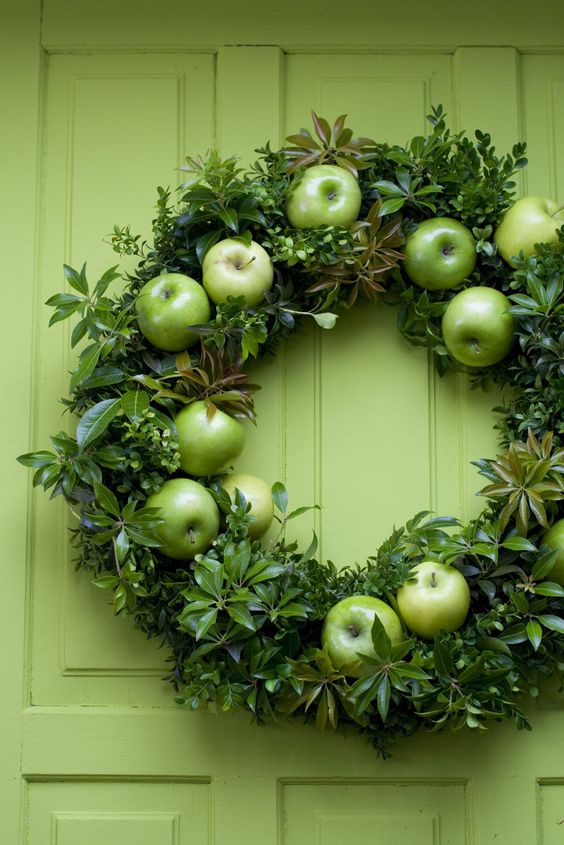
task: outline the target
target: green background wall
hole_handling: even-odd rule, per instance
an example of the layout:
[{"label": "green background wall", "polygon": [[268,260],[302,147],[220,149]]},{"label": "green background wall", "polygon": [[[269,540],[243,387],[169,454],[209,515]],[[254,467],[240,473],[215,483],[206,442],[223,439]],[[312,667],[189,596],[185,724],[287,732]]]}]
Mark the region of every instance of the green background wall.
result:
[{"label": "green background wall", "polygon": [[[87,262],[91,276],[116,261],[104,239],[117,222],[147,233],[158,185],[176,184],[183,157],[214,145],[249,162],[255,147],[309,124],[311,107],[331,119],[345,111],[356,133],[398,143],[423,130],[430,104],[444,103],[454,129],[489,129],[500,152],[526,139],[531,162],[519,190],[564,199],[564,7],[561,2],[364,2],[205,3],[91,0],[0,0],[0,99],[4,121],[0,156],[4,279],[2,490],[4,541],[0,614],[5,681],[0,707],[4,723],[0,745],[0,840],[7,845],[195,844],[334,845],[348,839],[362,845],[564,845],[564,709],[555,689],[530,706],[534,732],[518,733],[510,726],[494,726],[487,734],[417,735],[396,748],[392,760],[383,764],[358,736],[321,735],[312,727],[279,724],[258,729],[242,716],[182,712],[162,680],[164,655],[123,620],[112,618],[104,597],[72,570],[63,505],[31,492],[29,475],[15,463],[15,455],[48,445],[48,435],[71,423],[59,415],[71,365],[65,328],[47,330],[48,310],[42,303],[62,285],[61,265]],[[480,505],[472,496],[481,484],[468,462],[496,450],[490,409],[499,397],[469,393],[463,377],[437,381],[424,353],[407,346],[395,331],[391,311],[364,306],[343,317],[332,333],[308,331],[293,339],[272,363],[257,366],[259,423],[237,468],[287,483],[294,506],[318,501],[324,508],[295,529],[305,543],[313,526],[321,536],[323,556],[341,564],[364,560],[393,527],[424,507],[468,518]]]}]

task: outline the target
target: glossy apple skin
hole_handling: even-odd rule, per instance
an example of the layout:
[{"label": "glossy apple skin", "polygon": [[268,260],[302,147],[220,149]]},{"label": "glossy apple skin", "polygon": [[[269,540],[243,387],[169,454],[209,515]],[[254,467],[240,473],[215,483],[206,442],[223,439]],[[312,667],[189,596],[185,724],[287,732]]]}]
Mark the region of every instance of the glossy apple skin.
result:
[{"label": "glossy apple skin", "polygon": [[557,583],[564,588],[564,517],[553,524],[543,536],[543,542],[551,548],[559,550],[559,556],[550,573],[546,576],[546,580]]},{"label": "glossy apple skin", "polygon": [[224,473],[242,452],[245,440],[245,432],[241,423],[236,419],[216,408],[212,416],[208,416],[208,404],[203,401],[196,401],[183,408],[175,417],[179,447],[181,468],[188,474],[194,476],[209,476]]},{"label": "glossy apple skin", "polygon": [[202,266],[203,278],[203,286],[211,301],[217,305],[226,301],[228,296],[243,296],[247,305],[253,307],[261,303],[267,291],[272,287],[274,274],[271,258],[261,245],[252,240],[248,247],[242,241],[232,238],[220,240],[206,252]]},{"label": "glossy apple skin", "polygon": [[168,273],[156,277],[145,284],[139,292],[135,304],[139,329],[151,344],[162,351],[173,352],[183,351],[193,345],[198,339],[198,335],[190,330],[189,326],[208,322],[210,318],[210,303],[202,285],[193,279],[180,273]]},{"label": "glossy apple skin", "polygon": [[487,367],[499,362],[510,352],[514,341],[514,320],[507,310],[511,304],[505,295],[494,288],[484,287],[473,287],[465,289],[454,296],[443,315],[442,326],[443,339],[448,350],[452,357],[469,367]]},{"label": "glossy apple skin", "polygon": [[522,251],[526,259],[535,252],[535,244],[542,243],[554,243],[558,242],[557,230],[564,225],[564,208],[551,199],[532,196],[527,196],[516,201],[506,212],[494,235],[494,240],[497,245],[499,254],[512,267],[516,267],[517,263],[513,259]]},{"label": "glossy apple skin", "polygon": [[454,631],[463,624],[470,606],[470,591],[464,576],[456,569],[434,561],[423,561],[412,568],[411,573],[417,580],[405,582],[397,591],[396,599],[401,616],[409,629],[416,634],[424,638],[431,638],[441,630]]},{"label": "glossy apple skin", "polygon": [[159,508],[159,515],[166,520],[157,530],[162,543],[160,550],[163,554],[175,560],[189,560],[208,549],[218,533],[220,522],[219,510],[213,497],[207,489],[197,482],[186,478],[176,478],[166,481],[158,492],[148,497],[146,507]]},{"label": "glossy apple skin", "polygon": [[297,229],[314,228],[330,225],[348,228],[358,218],[362,196],[358,181],[351,173],[336,165],[317,165],[308,168],[294,180],[289,190],[286,203],[286,215],[291,226]]},{"label": "glossy apple skin", "polygon": [[370,656],[375,655],[371,634],[371,630],[375,615],[380,619],[393,645],[398,645],[404,638],[401,623],[395,611],[388,605],[378,598],[366,595],[353,595],[341,600],[330,609],[325,618],[322,629],[321,638],[322,646],[326,646],[331,661],[335,667],[351,677],[359,678],[374,671],[374,665],[366,662],[358,657],[358,652]]},{"label": "glossy apple skin", "polygon": [[271,525],[274,514],[271,487],[262,479],[253,475],[242,473],[234,473],[223,478],[221,484],[234,502],[235,490],[239,489],[251,506],[250,513],[256,519],[249,527],[248,535],[252,539],[259,539],[264,535]]},{"label": "glossy apple skin", "polygon": [[404,249],[405,260],[403,264],[405,271],[412,281],[425,289],[434,290],[450,289],[459,286],[472,272],[476,263],[476,243],[471,231],[459,221],[444,217],[436,217],[421,222],[413,233],[408,236]]}]

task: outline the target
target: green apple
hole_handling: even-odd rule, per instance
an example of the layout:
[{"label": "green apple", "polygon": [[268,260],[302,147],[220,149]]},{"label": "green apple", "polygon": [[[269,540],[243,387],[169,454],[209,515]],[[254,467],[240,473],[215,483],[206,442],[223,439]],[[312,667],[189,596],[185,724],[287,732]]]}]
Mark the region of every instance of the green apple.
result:
[{"label": "green apple", "polygon": [[146,507],[157,508],[165,522],[157,528],[157,532],[162,542],[160,550],[164,555],[176,560],[189,560],[208,549],[218,533],[220,521],[219,510],[213,497],[208,490],[196,481],[185,478],[175,478],[165,481],[158,492],[148,497]]},{"label": "green apple", "polygon": [[139,329],[149,342],[158,349],[169,352],[179,352],[193,345],[198,339],[198,335],[190,330],[190,326],[208,322],[210,318],[210,302],[201,284],[188,276],[178,273],[163,273],[146,283],[138,293],[135,304]]},{"label": "green apple", "polygon": [[288,193],[286,203],[286,214],[291,226],[297,229],[314,228],[325,226],[341,226],[347,228],[358,218],[362,197],[357,179],[348,171],[337,165],[321,165],[311,166],[294,178]]},{"label": "green apple", "polygon": [[403,630],[398,616],[390,606],[378,598],[367,595],[352,595],[340,601],[331,608],[325,618],[322,629],[321,638],[322,646],[326,646],[331,661],[335,667],[351,677],[357,677],[374,672],[374,666],[360,658],[359,654],[375,656],[371,630],[376,614],[394,646],[403,640]]},{"label": "green apple", "polygon": [[185,472],[194,476],[210,476],[225,472],[242,452],[245,438],[244,428],[238,420],[205,401],[195,401],[179,411],[175,418],[180,455],[180,465]]},{"label": "green apple", "polygon": [[493,365],[503,359],[512,348],[514,339],[514,320],[508,309],[511,304],[502,292],[490,287],[477,286],[467,288],[454,296],[443,315],[442,331],[445,344],[451,356],[460,362],[470,367],[485,367]]},{"label": "green apple", "polygon": [[564,587],[564,518],[561,518],[553,524],[543,536],[543,542],[553,550],[559,549],[559,554],[557,560],[548,576],[546,576],[546,580],[554,582]]},{"label": "green apple", "polygon": [[554,200],[533,196],[527,196],[516,201],[505,214],[494,235],[494,240],[497,245],[499,254],[512,268],[517,266],[514,260],[522,251],[526,259],[535,252],[535,245],[541,243],[558,243],[557,230],[564,225],[564,206],[559,206]]},{"label": "green apple", "polygon": [[476,242],[470,230],[458,220],[442,217],[437,217],[422,221],[413,233],[408,236],[404,249],[405,260],[403,266],[410,279],[418,285],[428,290],[441,290],[457,287],[472,273],[476,262]]},{"label": "green apple", "polygon": [[431,638],[441,630],[452,631],[460,627],[466,618],[470,605],[470,591],[464,576],[457,569],[435,561],[423,561],[412,568],[411,575],[415,580],[406,581],[397,591],[396,599],[401,616],[409,629],[423,638]]},{"label": "green apple", "polygon": [[210,248],[204,258],[202,266],[204,288],[212,302],[217,305],[225,301],[229,295],[234,297],[243,296],[247,305],[251,307],[257,306],[264,298],[265,293],[272,287],[274,273],[271,258],[261,245],[254,241],[248,246],[241,240],[234,238],[228,238],[220,241]]},{"label": "green apple", "polygon": [[251,505],[250,514],[254,517],[254,521],[249,527],[249,536],[253,539],[257,539],[263,536],[271,525],[274,513],[271,488],[264,480],[253,475],[241,473],[235,473],[222,478],[221,485],[234,502],[236,488],[242,493],[246,501]]}]

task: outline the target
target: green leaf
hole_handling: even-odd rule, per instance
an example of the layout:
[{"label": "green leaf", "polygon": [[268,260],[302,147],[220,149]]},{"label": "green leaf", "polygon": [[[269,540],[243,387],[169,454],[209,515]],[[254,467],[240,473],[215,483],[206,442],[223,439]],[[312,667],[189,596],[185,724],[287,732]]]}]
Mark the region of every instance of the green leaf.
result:
[{"label": "green leaf", "polygon": [[115,539],[114,545],[118,561],[122,566],[125,562],[129,549],[129,539],[123,526]]},{"label": "green leaf", "polygon": [[103,400],[92,407],[82,416],[78,424],[76,434],[78,443],[81,449],[84,449],[104,433],[111,422],[119,412],[121,407],[121,398],[111,399]]},{"label": "green leaf", "polygon": [[499,639],[494,637],[483,637],[478,640],[479,645],[482,649],[496,651],[511,656],[511,650],[507,644]]},{"label": "green leaf", "polygon": [[79,273],[68,265],[63,265],[64,275],[70,286],[85,296],[88,296],[89,289],[86,277],[86,265],[85,263]]},{"label": "green leaf", "polygon": [[95,586],[101,589],[114,589],[119,583],[119,577],[111,575],[106,575],[95,579],[92,582]]},{"label": "green leaf", "polygon": [[97,344],[92,344],[84,350],[81,354],[78,365],[71,377],[70,385],[71,394],[81,382],[93,373],[95,369],[101,354],[101,347]]},{"label": "green leaf", "polygon": [[503,548],[515,551],[536,551],[536,546],[524,537],[518,536],[514,536],[507,539],[501,544]]},{"label": "green leaf", "polygon": [[383,721],[385,722],[387,718],[389,707],[391,692],[391,688],[390,681],[387,675],[383,675],[380,680],[378,687],[377,698],[377,703],[378,711]]},{"label": "green leaf", "polygon": [[39,452],[28,453],[17,457],[17,461],[21,464],[27,467],[34,468],[47,466],[57,459],[54,453],[47,451],[37,451]]},{"label": "green leaf", "polygon": [[196,253],[200,264],[202,264],[206,254],[210,248],[222,238],[224,233],[221,229],[207,233],[199,238],[196,244]]},{"label": "green leaf", "polygon": [[206,559],[197,567],[194,573],[194,578],[203,591],[216,598],[220,596],[223,583],[223,567],[221,563],[214,560]]},{"label": "green leaf", "polygon": [[449,651],[443,643],[436,637],[435,638],[433,648],[433,662],[437,674],[448,677],[452,676],[454,669]]},{"label": "green leaf", "polygon": [[287,520],[293,519],[302,515],[307,512],[315,509],[317,510],[321,509],[319,505],[315,505],[311,506],[302,506],[290,512],[287,516]]},{"label": "green leaf", "polygon": [[239,229],[238,224],[238,219],[237,212],[232,208],[227,208],[220,211],[218,216],[232,232],[237,233]]},{"label": "green leaf", "polygon": [[378,216],[383,217],[381,216],[389,215],[395,213],[401,209],[405,203],[405,199],[403,196],[402,198],[392,199],[388,199],[383,201],[379,209]]},{"label": "green leaf", "polygon": [[323,312],[325,313],[314,314],[312,315],[315,321],[321,328],[326,329],[332,329],[335,325],[339,315],[329,312]]},{"label": "green leaf", "polygon": [[430,675],[421,668],[412,663],[401,663],[394,669],[402,679],[421,680],[428,680]]},{"label": "green leaf", "polygon": [[549,575],[557,561],[560,553],[558,549],[556,549],[544,554],[538,558],[533,567],[531,572],[532,576],[535,581],[541,581]]},{"label": "green leaf", "polygon": [[202,638],[216,622],[218,613],[217,609],[213,609],[199,616],[196,624],[195,635],[195,639],[198,640]]},{"label": "green leaf", "polygon": [[118,268],[118,265],[114,265],[106,270],[95,285],[95,295],[99,298],[103,296],[111,282],[120,277],[120,273],[116,272]]},{"label": "green leaf", "polygon": [[458,680],[461,684],[473,682],[483,677],[484,673],[485,657],[483,654],[472,664],[466,667],[459,675]]},{"label": "green leaf", "polygon": [[298,561],[298,565],[302,564],[310,560],[315,556],[318,546],[318,540],[315,532],[312,532],[313,536],[309,546],[303,553]]},{"label": "green leaf", "polygon": [[564,587],[555,582],[544,581],[535,586],[535,593],[538,595],[545,596],[564,597]]},{"label": "green leaf", "polygon": [[392,645],[391,640],[377,614],[375,613],[371,629],[371,635],[375,653],[380,660],[384,661],[390,657],[392,649]]},{"label": "green leaf", "polygon": [[537,615],[538,620],[543,626],[559,633],[564,634],[564,619],[554,615],[550,614],[544,614],[542,615]]},{"label": "green leaf", "polygon": [[275,506],[282,514],[286,514],[288,503],[288,496],[285,486],[280,482],[275,482],[272,486],[272,498]]},{"label": "green leaf", "polygon": [[524,623],[518,623],[511,626],[500,634],[500,640],[501,640],[509,645],[514,644],[518,644],[525,641],[528,638]]},{"label": "green leaf", "polygon": [[226,606],[227,612],[232,619],[239,624],[252,631],[256,631],[256,623],[245,604],[238,603]]},{"label": "green leaf", "polygon": [[120,508],[116,498],[113,492],[101,483],[97,482],[94,482],[94,491],[97,501],[103,509],[105,511],[119,518],[120,514]]},{"label": "green leaf", "polygon": [[82,380],[81,388],[85,390],[93,390],[97,388],[119,383],[125,380],[127,377],[123,370],[119,368],[111,366],[102,366],[95,369],[90,376]]},{"label": "green leaf", "polygon": [[387,180],[380,180],[380,181],[373,183],[370,187],[378,190],[381,195],[393,197],[404,197],[404,192],[399,186],[392,182]]},{"label": "green leaf", "polygon": [[529,640],[535,651],[537,651],[540,645],[542,638],[542,630],[541,626],[537,621],[533,620],[529,620],[526,626],[526,633]]},{"label": "green leaf", "polygon": [[131,422],[137,422],[142,418],[144,413],[148,410],[150,402],[148,394],[142,390],[131,390],[121,396],[121,407]]}]

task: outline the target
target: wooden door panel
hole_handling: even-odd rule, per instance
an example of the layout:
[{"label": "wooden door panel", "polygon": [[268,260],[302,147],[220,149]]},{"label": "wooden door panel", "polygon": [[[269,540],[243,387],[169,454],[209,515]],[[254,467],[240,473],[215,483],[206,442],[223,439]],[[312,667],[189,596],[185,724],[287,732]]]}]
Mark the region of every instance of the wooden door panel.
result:
[{"label": "wooden door panel", "polygon": [[345,841],[353,841],[359,845],[424,845],[461,845],[465,840],[467,829],[467,802],[465,783],[443,782],[423,784],[407,780],[398,782],[391,778],[385,781],[366,783],[350,781],[285,785],[284,792],[286,827],[284,845],[337,845]]},{"label": "wooden door panel", "polygon": [[[288,417],[288,482],[292,491],[306,483],[310,498],[322,506],[312,521],[321,539],[321,554],[341,564],[364,561],[393,529],[421,510],[438,511],[439,505],[448,502],[448,514],[465,515],[465,502],[461,501],[462,452],[456,434],[462,422],[463,396],[457,378],[437,379],[425,351],[408,346],[395,329],[395,310],[379,305],[360,304],[340,318],[334,331],[309,332],[309,351],[288,349],[289,371],[288,394],[292,393],[292,410]],[[348,123],[357,134],[400,145],[416,134],[426,134],[431,104],[442,103],[449,112],[451,93],[451,57],[434,53],[411,57],[408,63],[402,55],[292,55],[286,62],[285,132],[295,131],[301,126],[311,127],[311,108],[331,121],[342,113],[348,114]],[[311,421],[309,479],[305,481],[303,457],[304,418]],[[444,460],[448,456],[454,463],[454,471],[444,472]],[[315,362],[311,368],[298,365],[306,357]],[[298,413],[304,396],[314,397],[303,403],[308,413]],[[299,466],[292,457],[294,448],[300,456]]]},{"label": "wooden door panel", "polygon": [[58,845],[124,845],[129,842],[138,845],[189,845],[207,842],[209,838],[209,785],[204,783],[158,780],[145,782],[124,779],[117,781],[102,780],[75,782],[64,780],[51,783],[30,783],[28,797],[29,843],[49,842]]},{"label": "wooden door panel", "polygon": [[564,57],[560,55],[533,55],[523,56],[521,71],[521,79],[523,94],[523,115],[525,139],[528,146],[529,164],[525,172],[525,193],[554,198],[562,204],[564,200],[564,94]]},{"label": "wooden door panel", "polygon": [[[69,327],[65,324],[48,329],[49,309],[42,304],[63,286],[63,262],[79,268],[86,259],[88,277],[92,284],[106,268],[118,263],[127,270],[133,259],[120,260],[107,243],[115,225],[130,224],[132,232],[148,237],[157,196],[156,185],[175,188],[182,178],[178,171],[187,150],[204,150],[213,144],[214,56],[164,55],[54,56],[49,62],[43,139],[41,271],[37,305],[38,342],[36,348],[36,443],[49,444],[49,435],[73,425],[68,416],[62,417],[57,398],[68,394],[68,372],[73,365],[69,350]],[[158,679],[164,674],[164,655],[129,625],[113,615],[106,595],[93,589],[87,573],[75,573],[69,543],[67,511],[62,501],[51,502],[44,496],[36,496],[33,595],[43,599],[34,601],[32,649],[33,680],[32,699],[35,704],[72,703],[170,703],[170,688]]]}]

